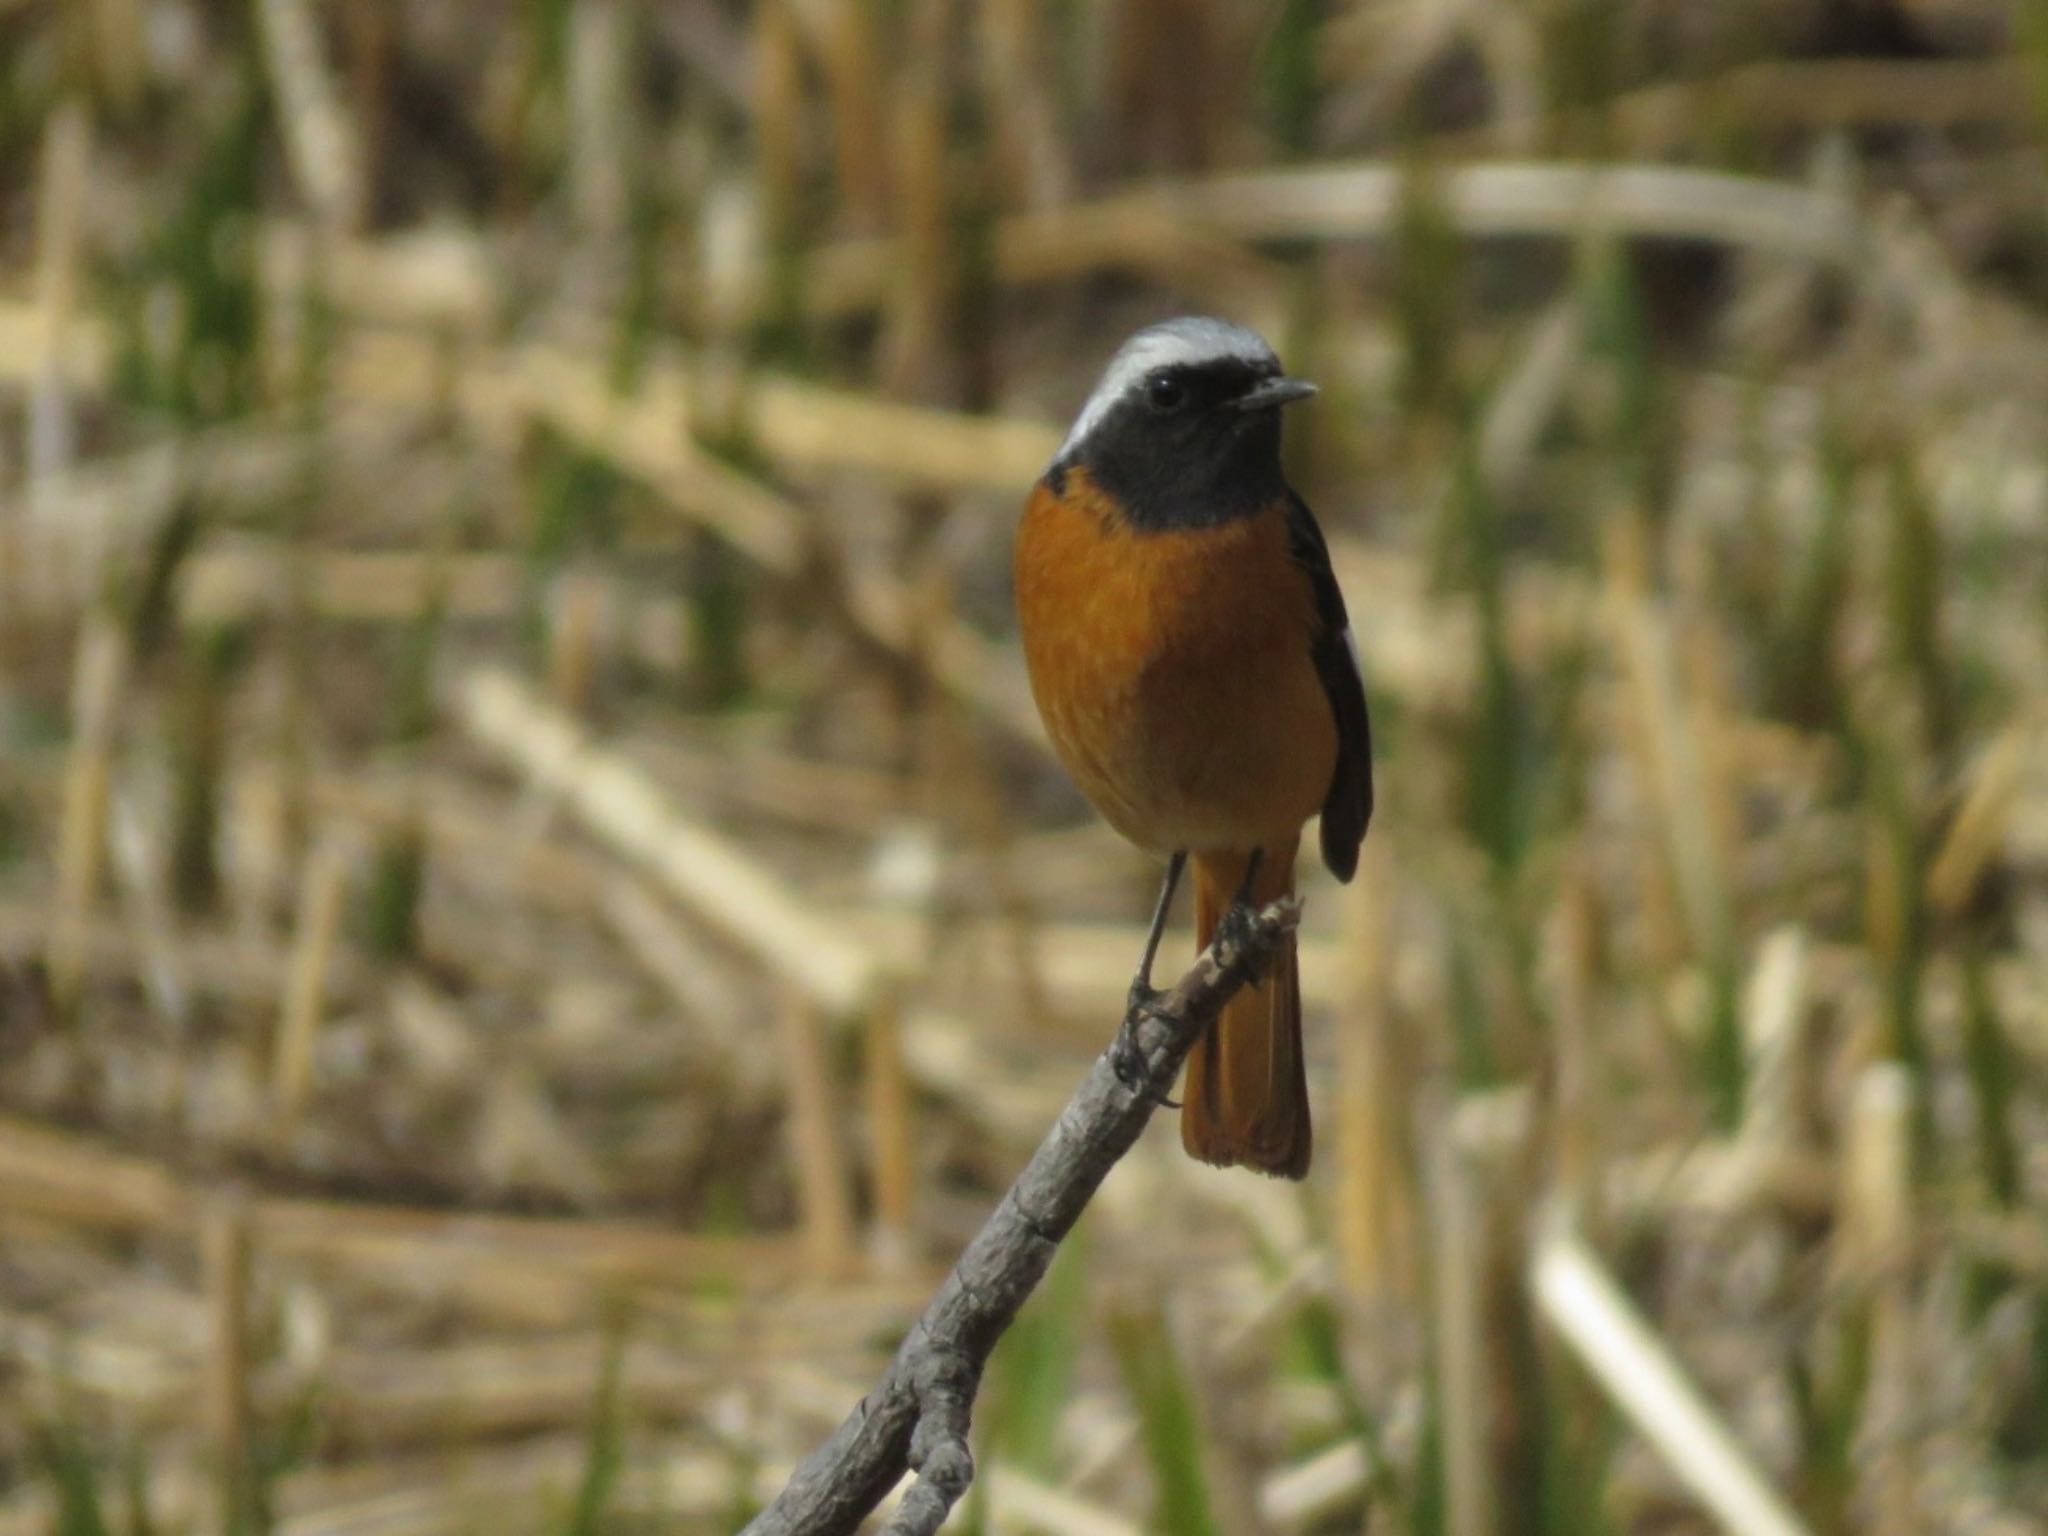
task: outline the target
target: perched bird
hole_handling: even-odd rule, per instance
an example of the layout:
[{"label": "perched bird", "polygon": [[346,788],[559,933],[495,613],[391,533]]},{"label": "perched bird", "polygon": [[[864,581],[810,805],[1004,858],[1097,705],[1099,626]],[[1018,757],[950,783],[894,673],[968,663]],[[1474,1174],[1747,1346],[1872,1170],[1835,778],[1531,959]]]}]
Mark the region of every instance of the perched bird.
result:
[{"label": "perched bird", "polygon": [[[1134,1006],[1151,996],[1150,971],[1183,863],[1193,858],[1198,946],[1206,946],[1232,907],[1260,906],[1293,890],[1296,851],[1304,822],[1320,811],[1322,857],[1341,881],[1351,878],[1372,809],[1370,731],[1357,654],[1321,530],[1282,472],[1280,407],[1314,394],[1314,385],[1285,377],[1273,349],[1253,332],[1214,318],[1182,317],[1137,332],[1116,354],[1027,503],[1015,547],[1019,621],[1034,697],[1058,755],[1085,794],[1118,833],[1169,861],[1146,948],[1131,988]],[[1240,992],[1188,1058],[1181,1123],[1184,1148],[1201,1160],[1300,1179],[1312,1152],[1296,954],[1291,936],[1266,975]]]}]

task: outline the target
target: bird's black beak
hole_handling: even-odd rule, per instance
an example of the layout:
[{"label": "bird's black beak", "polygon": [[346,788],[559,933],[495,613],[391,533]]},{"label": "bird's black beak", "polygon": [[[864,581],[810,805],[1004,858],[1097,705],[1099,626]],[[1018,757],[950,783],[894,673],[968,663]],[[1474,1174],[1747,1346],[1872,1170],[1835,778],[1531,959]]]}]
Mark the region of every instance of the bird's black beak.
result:
[{"label": "bird's black beak", "polygon": [[1276,408],[1317,394],[1317,386],[1305,380],[1285,377],[1276,377],[1259,382],[1234,402],[1237,409],[1248,412]]}]

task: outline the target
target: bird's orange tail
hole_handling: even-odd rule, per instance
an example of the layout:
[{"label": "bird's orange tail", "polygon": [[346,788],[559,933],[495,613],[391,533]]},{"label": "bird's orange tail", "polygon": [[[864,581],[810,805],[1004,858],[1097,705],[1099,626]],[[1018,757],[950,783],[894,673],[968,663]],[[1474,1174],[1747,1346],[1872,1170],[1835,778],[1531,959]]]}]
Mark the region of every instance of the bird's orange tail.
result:
[{"label": "bird's orange tail", "polygon": [[[1291,932],[1277,946],[1267,973],[1237,993],[1188,1057],[1181,1122],[1183,1146],[1191,1156],[1216,1165],[1238,1165],[1293,1179],[1304,1178],[1311,1158],[1311,1128],[1302,1050],[1300,999],[1295,939]],[[1245,855],[1197,855],[1193,859],[1198,946],[1206,947],[1244,879]],[[1293,891],[1294,850],[1266,852],[1252,884],[1255,905],[1261,906]]]}]

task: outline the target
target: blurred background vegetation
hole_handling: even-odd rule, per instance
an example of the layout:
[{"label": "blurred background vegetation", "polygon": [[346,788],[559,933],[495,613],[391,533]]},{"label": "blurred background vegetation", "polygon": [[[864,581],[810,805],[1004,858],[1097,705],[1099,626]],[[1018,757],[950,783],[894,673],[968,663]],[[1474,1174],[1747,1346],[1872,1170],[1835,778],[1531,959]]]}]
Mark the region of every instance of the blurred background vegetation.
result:
[{"label": "blurred background vegetation", "polygon": [[[1303,953],[1320,1152],[1304,1189],[1195,1167],[1160,1126],[1113,1180],[991,1372],[964,1531],[1680,1533],[1713,1530],[1712,1487],[1609,1394],[1672,1359],[1812,1533],[2048,1531],[2048,7],[2039,0],[519,0],[0,0],[0,1533],[732,1530],[857,1395],[1114,1024],[1155,871],[1094,823],[1042,749],[1010,633],[1008,539],[1024,494],[1115,341],[1146,320],[1202,309],[1258,326],[1324,394],[1290,422],[1292,470],[1330,531],[1376,710],[1381,808],[1356,886],[1311,883]],[[1542,1266],[1560,1243],[1619,1283],[1651,1331],[1601,1345]]]}]

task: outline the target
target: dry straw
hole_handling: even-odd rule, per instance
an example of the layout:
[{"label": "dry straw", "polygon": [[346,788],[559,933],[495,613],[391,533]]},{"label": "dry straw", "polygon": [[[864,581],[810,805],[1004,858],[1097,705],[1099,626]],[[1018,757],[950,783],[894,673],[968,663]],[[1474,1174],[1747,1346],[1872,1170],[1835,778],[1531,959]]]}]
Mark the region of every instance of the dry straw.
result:
[{"label": "dry straw", "polygon": [[[1787,19],[1765,18],[1729,71],[1670,34],[1677,74],[1641,76],[1640,13],[1489,16],[1456,5],[1292,7],[1262,31],[1214,0],[1105,9],[1071,40],[1043,0],[674,7],[573,0],[477,30],[464,9],[262,1],[249,28],[192,29],[150,0],[1,4],[32,173],[33,262],[0,283],[0,370],[27,447],[0,517],[0,1013],[11,1055],[0,1132],[0,1352],[19,1396],[120,1426],[159,1529],[253,1511],[246,1474],[311,1387],[325,1432],[311,1461],[261,1491],[285,1534],[529,1523],[578,1484],[610,1494],[587,1518],[727,1528],[778,1490],[801,1443],[851,1408],[932,1286],[927,1267],[1046,1130],[1116,1014],[1139,939],[1135,865],[1052,778],[1003,611],[1004,531],[1116,329],[1166,305],[1215,308],[1266,328],[1327,384],[1308,461],[1378,708],[1387,813],[1352,893],[1312,877],[1300,959],[1326,1143],[1311,1200],[1189,1169],[1159,1134],[1107,1186],[1063,1322],[1039,1333],[1016,1441],[990,1397],[976,1414],[988,1527],[1123,1536],[1199,1445],[1216,1525],[1397,1528],[1443,1506],[1461,1533],[1511,1524],[1529,1478],[1516,1416],[1546,1411],[1545,1506],[1668,1523],[1675,1494],[1728,1531],[1800,1530],[1763,1468],[1781,1469],[1819,1529],[2028,1528],[2024,1349],[2048,1255],[2024,1157],[2041,990],[2034,909],[2048,826],[2038,771],[2041,326],[2027,272],[2031,43],[1978,0],[1912,9],[1933,58],[1784,57]],[[158,789],[180,654],[218,647],[227,915],[173,897]],[[1203,1432],[1147,1436],[1151,1397],[1095,1367],[1100,1274],[1143,1261],[1215,1342],[1187,1353]],[[1498,521],[1500,670],[1482,670],[1473,605],[1424,546],[1457,466]],[[415,941],[372,955],[351,937],[348,840],[434,849]],[[692,585],[703,549],[726,555],[755,693],[685,721],[676,702],[721,641]],[[1455,803],[1477,716],[1501,723],[1517,851],[1480,864]],[[914,910],[888,910],[854,873],[914,813],[935,847]],[[633,1299],[615,1480],[588,1410],[608,1317]],[[1432,1118],[1418,1175],[1405,1120],[1441,1088],[1453,1017],[1497,1089]],[[394,751],[392,654],[432,608],[448,712],[411,669],[413,736]],[[232,420],[177,422],[160,386],[221,365],[252,381]],[[1419,337],[1447,364],[1432,421],[1403,420],[1393,384]],[[530,559],[531,513],[565,465],[580,543]],[[1721,1047],[1713,1084],[1662,1029],[1706,993]],[[197,536],[144,614],[124,588],[183,525]],[[1673,1289],[1627,1294],[1602,1245],[1625,1231]],[[1866,534],[1878,463],[1897,463],[1894,558]],[[0,1494],[0,1536],[50,1528],[50,1490]],[[1429,909],[1488,914],[1470,946],[1416,943]],[[1443,312],[1406,340],[1379,299],[1435,288]],[[1877,987],[1916,1063],[1872,1062]],[[1678,1361],[1800,1421],[1711,1403]],[[263,112],[234,134],[223,87],[256,78]],[[1577,248],[1613,254],[1598,283],[1552,282]],[[1538,1192],[1574,1224],[1520,1230]],[[1857,709],[1898,694],[1931,729]]]},{"label": "dry straw", "polygon": [[1806,1536],[1806,1529],[1701,1397],[1642,1314],[1580,1239],[1559,1225],[1538,1244],[1530,1277],[1540,1310],[1675,1473],[1731,1536]]}]

